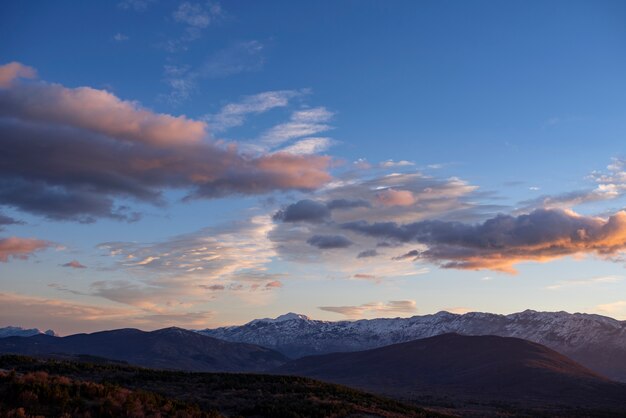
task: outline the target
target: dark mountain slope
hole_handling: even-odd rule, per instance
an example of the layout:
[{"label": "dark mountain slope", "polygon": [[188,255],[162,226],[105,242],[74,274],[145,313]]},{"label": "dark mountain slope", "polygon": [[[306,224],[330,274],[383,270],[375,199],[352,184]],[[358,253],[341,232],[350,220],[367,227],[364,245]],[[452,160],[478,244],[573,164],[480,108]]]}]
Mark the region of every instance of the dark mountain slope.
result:
[{"label": "dark mountain slope", "polygon": [[87,355],[107,358],[145,367],[200,371],[259,371],[279,366],[287,360],[283,355],[275,351],[251,344],[226,342],[221,340],[178,328],[167,328],[161,330],[146,332],[135,329],[123,329],[86,334],[78,334],[60,338],[43,335],[28,337],[9,337],[0,339],[0,353],[11,353],[33,355],[53,355],[68,356]]},{"label": "dark mountain slope", "polygon": [[[0,417],[4,417],[3,412],[22,407],[31,415],[60,416],[64,412],[73,417],[89,416],[81,412],[91,412],[91,416],[118,416],[135,417],[144,416],[183,417],[210,417],[227,416],[231,417],[314,418],[338,417],[364,418],[441,417],[445,416],[421,408],[341,386],[299,377],[236,373],[197,373],[157,370],[117,365],[35,359],[22,356],[0,356]],[[29,393],[29,396],[15,396],[15,393]],[[33,402],[33,394],[38,396],[37,402]]]},{"label": "dark mountain slope", "polygon": [[522,404],[558,404],[621,409],[626,411],[626,385],[616,383],[596,374],[562,355],[544,346],[521,339],[491,336],[462,336],[455,333],[437,336],[360,352],[338,353],[307,357],[290,362],[277,369],[278,373],[306,376],[402,397],[416,398],[428,393],[438,396],[480,400],[500,400],[513,401]]}]

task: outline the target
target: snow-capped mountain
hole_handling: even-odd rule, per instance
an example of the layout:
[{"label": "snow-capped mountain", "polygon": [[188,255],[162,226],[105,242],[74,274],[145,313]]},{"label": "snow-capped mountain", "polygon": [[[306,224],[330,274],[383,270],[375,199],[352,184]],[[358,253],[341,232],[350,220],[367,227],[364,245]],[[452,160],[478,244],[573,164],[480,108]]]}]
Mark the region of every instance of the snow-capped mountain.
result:
[{"label": "snow-capped mountain", "polygon": [[333,322],[313,320],[303,315],[291,313],[272,319],[258,319],[241,326],[233,326],[197,331],[203,334],[229,341],[251,343],[277,350],[292,358],[302,357],[306,355],[345,351],[356,351],[448,333],[457,333],[467,335],[494,335],[521,338],[542,344],[555,350],[604,375],[617,380],[626,381],[626,321],[620,321],[607,317],[591,314],[559,312],[541,312],[527,310],[522,312],[508,315],[474,312],[461,315],[445,312],[408,318],[396,318]]},{"label": "snow-capped mountain", "polygon": [[52,336],[56,336],[56,334],[53,330],[41,331],[36,328],[30,329],[26,329],[19,327],[11,326],[0,328],[0,338],[15,336],[27,337],[36,335],[40,334],[44,334]]}]

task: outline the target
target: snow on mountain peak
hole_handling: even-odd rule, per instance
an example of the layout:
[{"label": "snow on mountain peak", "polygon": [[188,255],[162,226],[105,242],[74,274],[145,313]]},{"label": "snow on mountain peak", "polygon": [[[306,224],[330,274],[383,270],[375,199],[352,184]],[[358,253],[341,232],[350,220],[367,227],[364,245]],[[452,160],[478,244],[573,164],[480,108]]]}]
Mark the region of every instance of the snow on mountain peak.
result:
[{"label": "snow on mountain peak", "polygon": [[272,321],[277,322],[279,322],[291,320],[310,320],[310,318],[305,315],[291,312],[279,316]]}]

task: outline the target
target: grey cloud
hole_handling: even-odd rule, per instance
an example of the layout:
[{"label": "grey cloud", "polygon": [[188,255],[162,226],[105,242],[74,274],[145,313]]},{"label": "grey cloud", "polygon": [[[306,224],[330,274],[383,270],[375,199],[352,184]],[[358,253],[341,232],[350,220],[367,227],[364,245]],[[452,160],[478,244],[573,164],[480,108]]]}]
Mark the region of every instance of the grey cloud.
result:
[{"label": "grey cloud", "polygon": [[326,170],[330,161],[329,157],[279,154],[245,155],[233,145],[210,142],[204,122],[150,112],[131,102],[122,101],[108,92],[87,88],[69,89],[62,86],[43,83],[13,84],[7,89],[0,89],[0,204],[53,219],[90,222],[103,217],[129,221],[138,220],[139,214],[131,211],[119,200],[138,201],[156,205],[164,205],[163,190],[178,189],[188,193],[188,198],[216,198],[236,194],[261,194],[277,190],[312,190],[331,179]]},{"label": "grey cloud", "polygon": [[340,235],[315,235],[307,240],[307,243],[320,249],[331,249],[346,248],[353,244],[349,239],[344,236]]},{"label": "grey cloud", "polygon": [[362,199],[356,199],[352,200],[346,199],[335,199],[328,202],[327,205],[328,209],[332,210],[339,209],[367,208],[371,208],[371,204],[367,201]]},{"label": "grey cloud", "polygon": [[65,267],[77,269],[83,269],[87,267],[76,260],[73,260],[71,261],[66,263],[61,266],[64,267]]},{"label": "grey cloud", "polygon": [[366,250],[361,252],[357,255],[357,258],[364,258],[375,257],[379,255],[379,253],[374,249],[370,250]]},{"label": "grey cloud", "polygon": [[480,224],[467,224],[435,220],[422,221],[403,225],[392,222],[379,223],[355,222],[342,224],[342,228],[372,237],[391,239],[401,242],[418,242],[428,247],[423,251],[408,252],[399,258],[413,257],[437,263],[447,268],[472,269],[489,269],[514,272],[513,265],[525,261],[543,261],[575,254],[596,254],[602,256],[610,256],[626,249],[626,212],[619,212],[605,220],[593,217],[585,217],[571,212],[560,210],[539,209],[528,214],[516,216],[499,215]]},{"label": "grey cloud", "polygon": [[23,222],[15,219],[4,214],[0,213],[0,231],[2,231],[4,226],[9,225],[23,224]]},{"label": "grey cloud", "polygon": [[282,221],[283,222],[303,222],[320,223],[326,221],[330,216],[330,210],[324,203],[312,200],[305,199],[289,205],[284,209],[279,211],[274,215],[273,219]]}]

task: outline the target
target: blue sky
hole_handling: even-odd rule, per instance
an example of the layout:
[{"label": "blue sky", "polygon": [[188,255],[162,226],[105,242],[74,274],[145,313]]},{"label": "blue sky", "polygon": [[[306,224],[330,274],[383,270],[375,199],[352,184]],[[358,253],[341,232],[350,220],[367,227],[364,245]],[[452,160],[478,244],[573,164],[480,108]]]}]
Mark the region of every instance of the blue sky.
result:
[{"label": "blue sky", "polygon": [[494,2],[427,1],[218,2],[128,0],[117,3],[3,2],[0,6],[0,139],[6,152],[0,163],[0,298],[0,324],[54,328],[63,333],[127,326],[151,329],[169,325],[197,328],[236,323],[293,311],[324,319],[426,314],[440,310],[510,312],[526,309],[585,311],[626,319],[626,277],[624,273],[626,165],[622,139],[626,130],[626,4],[619,1]]}]

